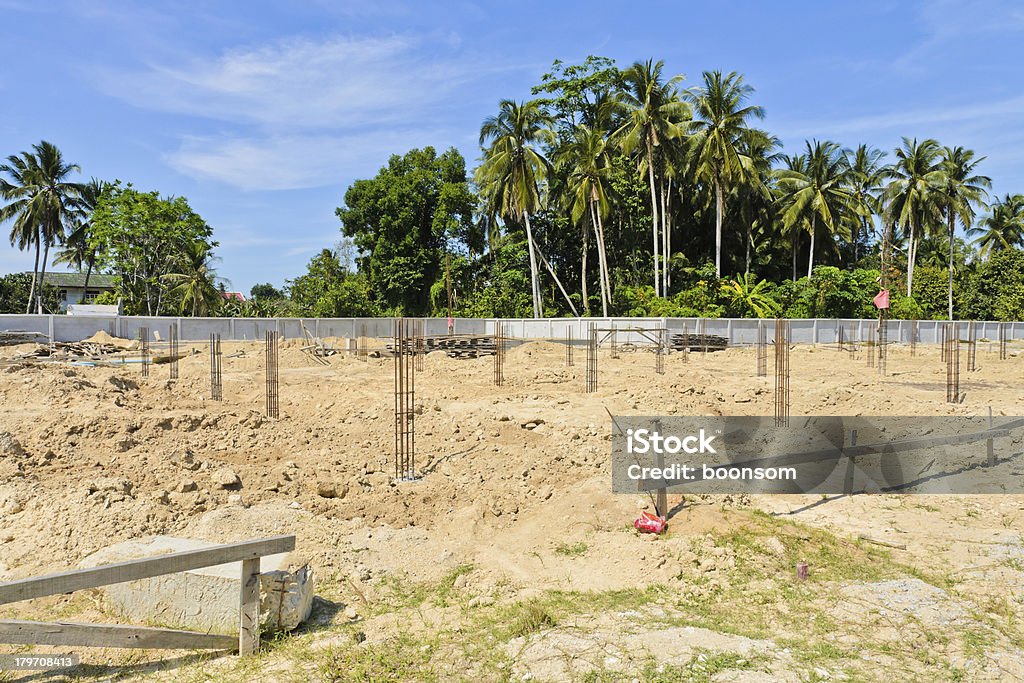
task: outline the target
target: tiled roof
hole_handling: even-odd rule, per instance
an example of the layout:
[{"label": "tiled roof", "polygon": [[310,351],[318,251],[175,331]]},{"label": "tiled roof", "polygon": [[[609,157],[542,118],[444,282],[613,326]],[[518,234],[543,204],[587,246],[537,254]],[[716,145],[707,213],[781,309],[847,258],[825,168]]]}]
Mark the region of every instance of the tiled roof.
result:
[{"label": "tiled roof", "polygon": [[[86,273],[47,272],[45,275],[45,283],[58,288],[81,288],[85,286]],[[113,276],[93,272],[89,277],[88,285],[90,290],[94,289],[101,290],[105,289],[113,290],[115,286],[115,277]],[[31,276],[31,272],[26,273]]]}]

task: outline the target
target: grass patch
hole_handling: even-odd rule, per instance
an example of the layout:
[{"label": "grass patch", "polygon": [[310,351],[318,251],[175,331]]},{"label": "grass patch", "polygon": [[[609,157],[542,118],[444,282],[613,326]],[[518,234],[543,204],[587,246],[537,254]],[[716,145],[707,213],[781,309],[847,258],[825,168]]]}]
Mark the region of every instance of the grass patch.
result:
[{"label": "grass patch", "polygon": [[729,671],[751,671],[761,669],[768,658],[764,655],[743,655],[738,653],[701,651],[693,656],[689,662],[681,665],[659,664],[653,659],[646,661],[640,671],[628,672],[604,670],[588,672],[580,679],[586,683],[619,683],[620,681],[634,679],[644,683],[710,683],[717,674]]},{"label": "grass patch", "polygon": [[589,548],[587,544],[583,541],[579,541],[571,544],[561,543],[555,546],[554,550],[555,554],[571,557],[579,557],[585,555]]}]

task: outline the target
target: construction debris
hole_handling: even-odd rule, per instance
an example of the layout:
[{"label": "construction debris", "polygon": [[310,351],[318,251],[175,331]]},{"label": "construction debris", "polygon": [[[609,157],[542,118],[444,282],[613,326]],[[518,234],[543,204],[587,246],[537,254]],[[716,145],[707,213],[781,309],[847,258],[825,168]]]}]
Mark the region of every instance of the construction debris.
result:
[{"label": "construction debris", "polygon": [[714,351],[723,350],[728,347],[728,338],[723,336],[704,334],[694,334],[676,333],[671,335],[671,349],[677,351]]}]

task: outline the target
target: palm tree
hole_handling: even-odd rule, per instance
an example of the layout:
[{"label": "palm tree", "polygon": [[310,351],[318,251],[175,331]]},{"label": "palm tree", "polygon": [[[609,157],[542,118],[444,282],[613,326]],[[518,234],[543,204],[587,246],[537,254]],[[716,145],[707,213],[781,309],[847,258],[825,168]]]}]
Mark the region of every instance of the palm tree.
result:
[{"label": "palm tree", "polygon": [[512,218],[523,221],[526,231],[529,255],[534,318],[541,318],[543,312],[539,282],[536,251],[529,216],[542,206],[541,186],[547,177],[550,165],[536,146],[550,139],[551,118],[536,101],[517,103],[511,100],[502,100],[499,104],[498,116],[486,118],[481,127],[479,141],[481,146],[491,143],[484,151],[484,160],[476,172],[476,181],[492,209],[507,219]]},{"label": "palm tree", "polygon": [[873,217],[879,214],[881,208],[879,197],[885,176],[882,162],[885,152],[861,143],[849,156],[850,173],[849,178],[850,200],[850,208],[857,219],[851,225],[853,226],[851,238],[854,251],[854,265],[859,260],[859,240],[867,235],[873,228]]},{"label": "palm tree", "polygon": [[991,188],[991,178],[975,173],[977,166],[985,157],[975,158],[975,152],[958,146],[954,148],[944,147],[942,154],[941,166],[943,173],[940,194],[947,222],[947,233],[949,242],[948,303],[948,312],[949,320],[953,321],[953,282],[954,234],[957,218],[966,229],[973,225],[975,214],[974,206],[984,201],[987,197],[986,189]]},{"label": "palm tree", "polygon": [[753,172],[747,179],[736,187],[738,195],[741,218],[746,227],[745,244],[745,275],[750,273],[755,223],[762,227],[772,222],[772,194],[771,190],[772,168],[783,156],[777,149],[782,145],[779,139],[762,131],[752,130],[740,140],[740,153],[750,159]]},{"label": "palm tree", "polygon": [[752,178],[756,174],[751,158],[742,153],[742,139],[750,133],[749,122],[752,118],[763,119],[765,110],[759,106],[743,106],[755,90],[745,83],[742,75],[732,72],[724,76],[720,71],[705,71],[703,75],[705,85],[687,92],[686,97],[694,106],[694,120],[692,125],[694,132],[693,154],[695,158],[694,169],[696,177],[714,187],[716,208],[715,246],[717,275],[721,276],[721,250],[725,195],[730,185]]},{"label": "palm tree", "polygon": [[807,276],[810,277],[813,271],[817,227],[819,222],[833,235],[841,226],[850,202],[850,192],[847,187],[849,172],[849,162],[839,145],[833,141],[806,141],[805,160],[805,170],[787,170],[781,172],[779,184],[784,211],[782,215],[783,223],[791,229],[798,224],[807,225],[810,235],[809,255]]},{"label": "palm tree", "polygon": [[749,316],[760,318],[768,318],[773,317],[779,312],[779,305],[770,295],[771,284],[767,279],[755,283],[750,273],[745,273],[742,277],[721,283],[721,293],[728,298],[730,310],[744,317]]},{"label": "palm tree", "polygon": [[110,183],[93,178],[89,182],[83,185],[79,205],[81,214],[76,224],[68,235],[66,241],[66,247],[58,253],[53,263],[70,266],[80,273],[85,266],[86,272],[80,303],[84,303],[87,295],[89,282],[97,259],[97,249],[91,241],[92,215],[101,196]]},{"label": "palm tree", "polygon": [[987,258],[993,253],[1007,249],[1024,247],[1024,194],[1011,195],[1007,194],[995,202],[991,207],[991,213],[982,219],[979,226],[967,228],[967,235],[976,236],[975,243],[980,257]]},{"label": "palm tree", "polygon": [[907,295],[912,296],[913,275],[916,258],[917,243],[941,216],[941,201],[939,194],[943,176],[941,165],[939,143],[933,139],[927,139],[920,142],[904,137],[901,146],[895,150],[896,163],[888,168],[886,174],[891,180],[884,193],[888,203],[888,220],[901,225],[908,235],[907,266]]},{"label": "palm tree", "polygon": [[[609,214],[608,186],[609,180],[608,141],[601,130],[582,124],[576,127],[574,138],[563,148],[560,163],[570,166],[568,181],[571,198],[570,212],[574,223],[580,223],[586,213],[593,228],[598,251],[599,277],[603,317],[607,317],[611,297],[606,258],[603,219]],[[589,303],[587,299],[587,231],[584,227],[582,251],[582,288],[585,308],[589,313]]]},{"label": "palm tree", "polygon": [[629,114],[626,122],[616,131],[615,136],[624,152],[629,155],[638,150],[642,152],[639,168],[646,168],[651,199],[655,294],[661,296],[663,280],[659,270],[662,246],[659,236],[659,216],[658,183],[656,178],[655,151],[662,143],[678,136],[683,132],[680,124],[689,118],[689,108],[679,99],[676,86],[684,77],[679,75],[663,81],[664,61],[635,63],[622,74],[626,89],[620,97]]},{"label": "palm tree", "polygon": [[[78,201],[82,191],[81,185],[66,181],[69,175],[80,170],[77,164],[65,163],[59,148],[45,140],[33,145],[33,151],[9,156],[6,164],[0,165],[0,173],[6,173],[10,179],[0,179],[0,196],[9,201],[0,210],[0,222],[14,219],[10,242],[23,250],[34,245],[36,252],[33,281],[25,313],[30,311],[37,284],[40,290],[45,276],[49,250],[54,244],[63,242],[68,228],[81,216]],[[41,245],[43,249],[42,269],[39,266],[39,253]],[[38,311],[42,313],[41,300]]]},{"label": "palm tree", "polygon": [[218,259],[212,253],[213,245],[203,240],[185,243],[180,253],[177,272],[164,275],[163,279],[170,288],[170,295],[180,297],[180,313],[194,316],[207,315],[223,298],[217,284],[223,285],[222,279],[216,276],[213,265]]}]

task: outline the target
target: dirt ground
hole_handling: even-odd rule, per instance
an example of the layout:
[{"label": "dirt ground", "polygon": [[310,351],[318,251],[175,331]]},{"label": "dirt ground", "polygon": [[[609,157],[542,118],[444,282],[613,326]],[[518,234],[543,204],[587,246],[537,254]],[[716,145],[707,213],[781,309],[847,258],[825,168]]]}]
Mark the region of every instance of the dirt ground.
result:
[{"label": "dirt ground", "polygon": [[[298,634],[273,640],[258,657],[36,647],[40,652],[77,651],[88,665],[59,673],[0,672],[0,680],[534,680],[646,681],[1023,680],[1024,496],[673,496],[669,534],[659,537],[635,533],[631,521],[652,502],[646,497],[610,493],[610,410],[612,414],[772,415],[772,377],[757,377],[752,349],[668,356],[661,376],[649,352],[600,353],[598,392],[584,393],[584,352],[567,368],[562,344],[532,341],[507,351],[504,386],[493,386],[492,359],[453,359],[430,353],[416,379],[416,482],[394,483],[393,360],[336,355],[321,367],[292,340],[281,343],[280,419],[264,418],[263,345],[224,342],[223,402],[210,401],[208,345],[184,343],[179,380],[170,381],[168,365],[107,367],[4,361],[32,347],[0,347],[0,581],[66,569],[107,544],[141,536],[165,533],[225,542],[285,533],[297,534],[297,559],[310,561],[320,583],[312,623]],[[792,415],[982,415],[1024,415],[1024,356],[1000,361],[993,345],[981,342],[976,372],[962,372],[963,404],[945,403],[945,369],[936,347],[890,349],[887,376],[831,346],[792,348]],[[0,618],[116,622],[97,590],[0,607]],[[797,581],[793,567],[801,561],[811,565],[808,581]],[[225,468],[238,475],[239,485],[220,485]],[[0,653],[29,650],[0,645]]]}]

